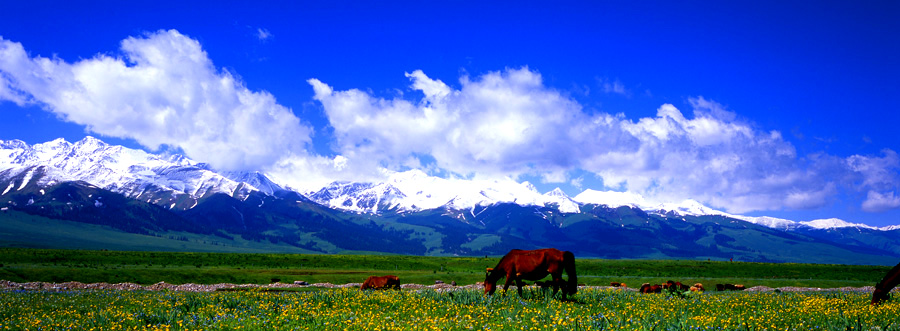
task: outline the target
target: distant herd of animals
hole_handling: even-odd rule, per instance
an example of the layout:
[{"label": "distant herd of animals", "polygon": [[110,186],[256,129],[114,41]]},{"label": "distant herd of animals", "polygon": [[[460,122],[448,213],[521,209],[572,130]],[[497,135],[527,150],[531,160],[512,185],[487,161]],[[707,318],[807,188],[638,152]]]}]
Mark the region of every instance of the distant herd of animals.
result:
[{"label": "distant herd of animals", "polygon": [[[517,287],[519,296],[522,296],[522,289],[525,285],[524,281],[534,281],[534,284],[543,288],[552,288],[554,296],[561,288],[564,301],[567,295],[574,295],[578,288],[574,254],[568,251],[563,251],[553,248],[546,248],[534,250],[524,250],[514,249],[501,258],[497,265],[493,268],[487,268],[484,284],[484,294],[493,295],[497,288],[497,282],[502,278],[506,278],[503,288],[504,293],[514,282]],[[889,299],[889,292],[900,283],[900,262],[890,270],[883,279],[876,284],[873,294],[871,304],[876,305]],[[648,283],[642,284],[638,292],[645,293],[680,292],[702,292],[706,289],[699,282],[691,286],[670,280],[663,284],[652,285]],[[389,289],[401,290],[399,277],[392,275],[385,276],[371,276],[360,286],[360,290]],[[745,289],[745,285],[737,284],[716,284],[716,291],[741,291]],[[613,282],[609,285],[615,287],[628,287],[625,283]],[[550,281],[539,281],[549,275],[552,277]],[[564,271],[569,279],[565,282],[562,277]]]}]

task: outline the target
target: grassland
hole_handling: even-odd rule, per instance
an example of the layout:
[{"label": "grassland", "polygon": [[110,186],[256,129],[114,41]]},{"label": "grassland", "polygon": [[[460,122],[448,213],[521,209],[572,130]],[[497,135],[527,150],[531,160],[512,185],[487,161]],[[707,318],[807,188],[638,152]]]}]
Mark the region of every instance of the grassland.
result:
[{"label": "grassland", "polygon": [[802,293],[746,292],[708,292],[679,297],[662,294],[641,294],[633,291],[584,289],[571,300],[559,300],[540,290],[527,291],[523,297],[512,294],[488,296],[474,289],[440,293],[433,290],[365,292],[352,289],[340,289],[309,292],[215,292],[101,291],[52,292],[30,291],[0,292],[0,329],[33,330],[331,330],[883,330],[900,330],[896,316],[900,315],[900,302],[894,301],[875,307],[868,304],[869,293],[818,292]]},{"label": "grassland", "polygon": [[[0,279],[18,282],[63,282],[67,281],[152,284],[162,281],[173,284],[195,283],[199,284],[232,283],[266,284],[274,281],[289,282],[300,280],[309,282],[352,283],[362,282],[368,275],[383,274],[397,274],[403,283],[432,284],[437,280],[455,281],[459,284],[471,284],[483,280],[485,268],[496,265],[499,257],[433,257],[386,255],[328,255],[149,252],[1,248],[0,253]],[[634,287],[644,283],[661,283],[671,279],[688,283],[737,283],[749,286],[762,285],[772,287],[795,286],[828,288],[850,286],[857,287],[874,285],[891,267],[844,265],[755,263],[675,260],[623,260],[577,259],[578,282],[589,285],[607,285],[611,282],[624,282]]]},{"label": "grassland", "polygon": [[[0,290],[0,330],[198,330],[536,330],[900,330],[900,301],[890,301],[878,307],[869,306],[870,292],[715,292],[679,294],[645,294],[619,289],[583,288],[567,301],[536,288],[528,288],[522,298],[511,292],[486,297],[480,289],[459,289],[448,293],[430,289],[374,292],[346,289],[270,292],[259,289],[231,292],[129,291],[92,290],[61,291]],[[438,279],[467,285],[483,280],[484,268],[496,264],[498,257],[432,257],[377,255],[325,255],[142,252],[5,248],[0,250],[0,278],[16,282],[130,282],[148,285],[163,281],[174,284],[261,283],[297,281],[343,283],[360,282],[370,274],[397,274],[404,283],[432,284]],[[656,260],[617,260],[577,259],[579,282],[589,285],[607,285],[611,280],[637,285],[644,282],[659,283],[672,278],[686,283],[742,283],[748,285],[822,287],[864,286],[876,283],[890,268],[883,266],[863,266]]]}]

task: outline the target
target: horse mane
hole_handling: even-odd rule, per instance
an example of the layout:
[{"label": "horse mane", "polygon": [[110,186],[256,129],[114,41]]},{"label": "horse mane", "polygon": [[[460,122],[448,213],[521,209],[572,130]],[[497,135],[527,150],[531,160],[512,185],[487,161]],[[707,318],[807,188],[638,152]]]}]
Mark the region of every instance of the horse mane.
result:
[{"label": "horse mane", "polygon": [[503,256],[494,268],[489,268],[488,273],[488,277],[485,278],[491,282],[495,282],[507,274],[505,274],[505,269],[512,259],[513,260],[515,256],[514,252],[518,253],[524,251],[520,249],[511,249],[510,252]]}]

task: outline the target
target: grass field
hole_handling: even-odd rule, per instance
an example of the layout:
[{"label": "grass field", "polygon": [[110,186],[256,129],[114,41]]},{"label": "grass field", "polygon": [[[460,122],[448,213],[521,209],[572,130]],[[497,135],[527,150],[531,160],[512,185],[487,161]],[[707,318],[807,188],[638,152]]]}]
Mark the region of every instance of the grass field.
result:
[{"label": "grass field", "polygon": [[[256,290],[228,292],[132,291],[87,290],[75,291],[0,290],[0,330],[244,330],[637,330],[900,330],[900,301],[892,301],[875,308],[869,305],[870,292],[708,292],[683,294],[645,294],[619,289],[584,288],[568,301],[537,289],[527,288],[523,298],[512,292],[488,297],[479,289],[462,289],[444,293],[430,289],[375,292],[362,292],[352,288],[273,292]],[[277,280],[288,283],[297,280],[338,283],[362,282],[370,274],[397,274],[403,283],[433,284],[436,279],[468,285],[483,280],[485,267],[496,265],[499,257],[421,257],[417,256],[191,253],[23,249],[0,249],[0,278],[16,282],[131,282],[148,285],[163,281],[174,284],[250,283],[263,284]],[[669,279],[688,283],[701,282],[712,288],[714,283],[741,283],[746,285],[822,287],[867,286],[879,281],[890,267],[802,264],[777,264],[701,261],[576,259],[580,284],[607,285],[611,281],[626,282],[633,288],[644,282],[661,283]]]},{"label": "grass field", "polygon": [[[162,281],[173,284],[195,283],[199,284],[238,283],[267,284],[276,279],[286,283],[301,280],[309,282],[358,283],[370,275],[397,274],[403,283],[432,284],[437,280],[467,284],[483,281],[485,268],[495,266],[499,257],[434,257],[379,255],[332,255],[138,252],[0,248],[0,279],[18,282],[42,281],[47,282],[77,281],[87,283],[95,282],[152,284]],[[891,267],[884,266],[755,263],[675,260],[616,260],[580,259],[576,257],[579,282],[589,285],[607,285],[611,282],[624,282],[634,287],[644,283],[661,283],[670,279],[687,283],[738,283],[750,286],[763,285],[771,287],[794,286],[827,288],[849,286],[856,287],[874,285]]]},{"label": "grass field", "polygon": [[433,290],[365,292],[353,289],[333,289],[310,292],[219,292],[103,291],[53,292],[27,291],[0,292],[0,329],[27,330],[376,330],[900,330],[900,302],[893,301],[874,308],[868,304],[869,293],[817,292],[803,293],[747,292],[709,292],[682,297],[663,294],[641,294],[633,291],[584,289],[571,300],[563,301],[539,290],[526,291],[523,298],[513,294],[486,296],[476,289],[441,293]]}]

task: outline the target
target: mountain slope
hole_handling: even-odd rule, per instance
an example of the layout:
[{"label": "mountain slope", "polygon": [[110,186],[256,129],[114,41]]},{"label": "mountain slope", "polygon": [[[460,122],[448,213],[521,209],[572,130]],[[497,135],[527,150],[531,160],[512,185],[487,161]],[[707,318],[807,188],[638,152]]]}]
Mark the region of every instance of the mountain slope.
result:
[{"label": "mountain slope", "polygon": [[71,181],[80,181],[136,199],[174,209],[187,209],[194,206],[198,199],[217,193],[223,193],[238,198],[245,198],[252,192],[261,191],[269,195],[285,190],[258,172],[218,174],[203,164],[194,162],[180,155],[156,155],[119,146],[111,146],[91,136],[75,143],[70,143],[62,139],[30,146],[20,141],[0,141],[0,181],[6,181],[20,175],[27,175],[35,167],[43,167],[42,175],[37,185],[42,186]]},{"label": "mountain slope", "polygon": [[[510,180],[468,180],[436,178],[416,170],[391,174],[381,183],[335,182],[306,196],[284,188],[259,172],[218,173],[209,167],[177,155],[163,156],[106,144],[91,137],[73,144],[60,140],[30,146],[20,141],[0,141],[0,228],[13,228],[8,224],[23,224],[21,214],[43,223],[75,229],[86,223],[99,229],[97,238],[85,238],[82,230],[72,237],[73,248],[85,243],[122,247],[123,243],[102,237],[163,238],[184,243],[181,249],[199,249],[333,253],[370,252],[425,255],[501,255],[514,248],[558,247],[585,257],[679,259],[707,258],[720,260],[870,264],[894,264],[900,256],[900,230],[867,226],[833,219],[799,222],[767,217],[748,217],[717,211],[690,199],[677,204],[653,203],[636,194],[587,190],[573,199],[558,189],[541,195],[532,184]],[[0,240],[0,245],[47,246],[34,226],[20,226],[16,239]],[[148,249],[147,245],[135,243],[134,249]]]},{"label": "mountain slope", "polygon": [[577,212],[577,204],[560,190],[555,190],[542,195],[529,182],[519,183],[510,179],[502,180],[471,180],[447,179],[429,176],[420,170],[411,170],[405,172],[393,173],[382,183],[371,183],[335,182],[309,195],[312,200],[333,208],[357,212],[376,213],[392,210],[411,212],[443,208],[459,210],[471,210],[476,207],[503,203],[513,203],[530,206],[543,206],[554,205],[563,212]]}]

